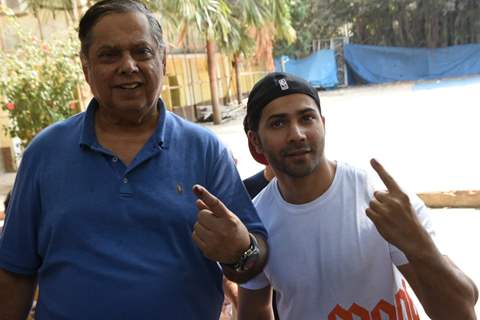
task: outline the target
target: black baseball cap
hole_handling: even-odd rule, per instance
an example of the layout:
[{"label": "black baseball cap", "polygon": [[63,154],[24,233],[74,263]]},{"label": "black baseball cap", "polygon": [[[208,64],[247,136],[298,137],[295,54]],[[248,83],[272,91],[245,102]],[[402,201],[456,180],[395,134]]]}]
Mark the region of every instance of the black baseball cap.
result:
[{"label": "black baseball cap", "polygon": [[[256,83],[249,94],[247,105],[247,113],[244,120],[244,129],[246,133],[250,130],[257,131],[263,108],[272,101],[280,97],[292,94],[300,93],[310,96],[315,102],[321,114],[320,100],[316,89],[305,80],[296,76],[282,72],[274,72],[268,74]],[[252,155],[255,160],[263,164],[268,164],[268,163],[264,156],[257,153],[253,145],[249,140],[249,148]]]}]

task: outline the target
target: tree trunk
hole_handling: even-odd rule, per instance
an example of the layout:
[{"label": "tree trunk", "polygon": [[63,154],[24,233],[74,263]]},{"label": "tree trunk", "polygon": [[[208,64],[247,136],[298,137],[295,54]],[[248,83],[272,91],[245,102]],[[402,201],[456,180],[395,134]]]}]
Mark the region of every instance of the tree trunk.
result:
[{"label": "tree trunk", "polygon": [[210,84],[211,98],[213,118],[213,124],[221,124],[221,115],[219,107],[218,96],[217,73],[217,65],[215,59],[215,45],[214,40],[207,37],[207,60],[209,79]]},{"label": "tree trunk", "polygon": [[36,18],[39,31],[40,37],[40,38],[43,42],[45,38],[44,37],[43,28],[38,11],[38,8],[34,8],[33,11],[35,19]]},{"label": "tree trunk", "polygon": [[0,51],[4,51],[6,47],[4,38],[3,29],[4,31],[3,22],[3,16],[0,16]]},{"label": "tree trunk", "polygon": [[456,45],[460,43],[461,29],[460,30],[462,15],[457,12],[453,23],[453,32],[451,31],[454,36],[453,35],[453,40],[452,45]]},{"label": "tree trunk", "polygon": [[442,37],[441,43],[441,47],[447,47],[449,44],[449,34],[448,30],[449,22],[449,13],[447,13],[443,16],[442,29],[442,34],[441,39]]},{"label": "tree trunk", "polygon": [[242,93],[240,77],[240,60],[239,55],[240,54],[236,53],[233,58],[233,63],[235,75],[236,89],[238,104],[241,105],[242,103]]},{"label": "tree trunk", "polygon": [[72,15],[74,24],[74,26],[76,26],[79,20],[79,16],[78,5],[77,0],[71,0],[72,11]]}]

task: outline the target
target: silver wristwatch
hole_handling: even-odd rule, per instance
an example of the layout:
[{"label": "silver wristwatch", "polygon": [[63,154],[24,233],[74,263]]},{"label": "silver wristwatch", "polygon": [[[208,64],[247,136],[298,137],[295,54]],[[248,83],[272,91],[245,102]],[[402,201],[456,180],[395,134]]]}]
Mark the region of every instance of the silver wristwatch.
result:
[{"label": "silver wristwatch", "polygon": [[249,233],[250,239],[250,247],[244,252],[242,254],[237,262],[232,264],[227,265],[232,268],[237,272],[245,272],[252,269],[256,264],[260,255],[260,251],[257,240],[253,234]]}]

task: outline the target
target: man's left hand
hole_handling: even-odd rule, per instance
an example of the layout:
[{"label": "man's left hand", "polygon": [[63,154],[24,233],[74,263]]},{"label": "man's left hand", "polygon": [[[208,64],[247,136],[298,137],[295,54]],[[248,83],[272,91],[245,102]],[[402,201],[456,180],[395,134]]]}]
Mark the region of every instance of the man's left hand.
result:
[{"label": "man's left hand", "polygon": [[371,165],[387,188],[387,191],[375,191],[372,199],[366,211],[367,216],[370,218],[383,238],[403,251],[407,256],[412,255],[422,250],[422,244],[429,245],[431,241],[427,232],[421,224],[407,194],[404,192],[393,178],[378,161],[371,159]]},{"label": "man's left hand", "polygon": [[193,240],[202,251],[207,258],[226,264],[236,263],[239,259],[242,253],[246,251],[250,245],[250,239],[248,230],[238,217],[233,213],[217,198],[206,189],[199,185],[195,185],[192,190],[198,198],[196,204],[199,211],[192,235]]}]

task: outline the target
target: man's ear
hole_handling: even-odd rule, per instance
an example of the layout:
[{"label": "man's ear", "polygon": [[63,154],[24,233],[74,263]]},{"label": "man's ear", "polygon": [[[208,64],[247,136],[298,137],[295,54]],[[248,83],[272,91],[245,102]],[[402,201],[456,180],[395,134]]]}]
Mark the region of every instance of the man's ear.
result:
[{"label": "man's ear", "polygon": [[268,161],[263,151],[263,147],[260,139],[258,133],[250,130],[248,130],[247,135],[249,142],[248,144],[249,150],[253,158],[258,162],[265,165],[268,165]]},{"label": "man's ear", "polygon": [[163,49],[163,55],[162,53],[163,59],[162,57],[163,72],[164,77],[166,75],[166,71],[167,55],[167,51],[165,46]]},{"label": "man's ear", "polygon": [[263,150],[261,142],[257,133],[251,130],[248,130],[247,135],[249,142],[255,147],[255,151],[260,154],[263,154]]}]

